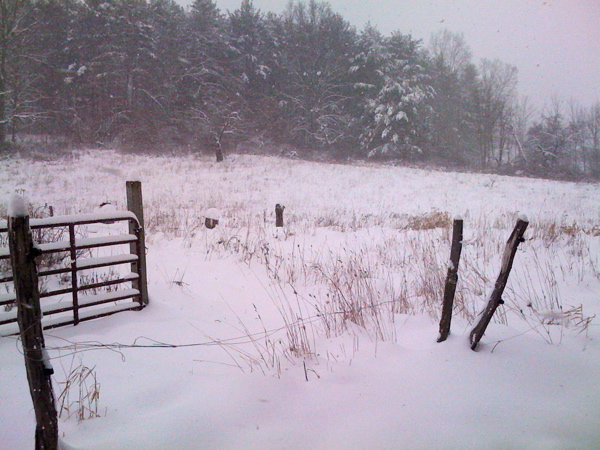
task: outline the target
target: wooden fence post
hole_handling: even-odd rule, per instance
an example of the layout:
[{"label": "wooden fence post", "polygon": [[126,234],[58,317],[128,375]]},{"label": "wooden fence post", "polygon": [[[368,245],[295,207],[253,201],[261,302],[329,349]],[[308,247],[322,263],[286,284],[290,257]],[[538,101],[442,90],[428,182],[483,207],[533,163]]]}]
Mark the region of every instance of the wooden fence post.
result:
[{"label": "wooden fence post", "polygon": [[145,235],[142,190],[142,186],[140,181],[126,181],[127,203],[127,208],[136,215],[140,226],[137,230],[135,226],[131,221],[129,224],[129,233],[139,235],[139,248],[136,248],[136,243],[130,244],[130,252],[137,252],[139,258],[137,262],[132,263],[132,272],[138,274],[138,279],[132,283],[132,287],[140,291],[142,304],[146,306],[149,302],[147,283],[146,260]]},{"label": "wooden fence post", "polygon": [[220,220],[216,219],[207,217],[205,219],[205,227],[208,229],[213,229],[218,225],[219,221]]},{"label": "wooden fence post", "polygon": [[472,330],[469,337],[472,350],[476,350],[478,344],[484,334],[489,323],[498,306],[503,303],[502,296],[504,290],[507,283],[517,249],[519,244],[524,241],[523,236],[528,225],[528,219],[524,216],[520,216],[512,233],[507,242],[502,260],[500,273],[497,279],[494,289],[477,325]]},{"label": "wooden fence post", "polygon": [[205,211],[205,227],[208,229],[214,229],[219,223],[219,219],[221,215],[221,213],[218,209],[214,208],[210,208]]},{"label": "wooden fence post", "polygon": [[458,279],[458,268],[462,249],[463,231],[463,222],[462,218],[458,217],[453,220],[453,232],[450,257],[444,291],[443,305],[439,328],[439,334],[437,342],[442,342],[446,340],[450,332],[454,298]]},{"label": "wooden fence post", "polygon": [[[58,427],[57,414],[51,378],[53,371],[47,357],[45,349],[41,320],[42,316],[39,297],[37,270],[35,260],[37,253],[33,241],[29,224],[29,216],[22,212],[22,208],[11,208],[8,221],[9,244],[17,302],[17,315],[28,381],[36,418],[35,449],[56,449],[58,444]],[[11,201],[23,201],[19,198]]]},{"label": "wooden fence post", "polygon": [[275,226],[278,227],[283,227],[283,212],[285,208],[286,207],[279,204],[276,204],[275,209],[276,218],[276,222]]}]

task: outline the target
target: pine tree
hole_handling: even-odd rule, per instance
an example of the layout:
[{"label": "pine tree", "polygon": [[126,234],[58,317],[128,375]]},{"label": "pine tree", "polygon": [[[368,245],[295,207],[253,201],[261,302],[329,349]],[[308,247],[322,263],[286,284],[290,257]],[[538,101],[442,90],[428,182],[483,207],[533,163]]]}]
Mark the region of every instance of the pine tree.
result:
[{"label": "pine tree", "polygon": [[245,120],[253,131],[250,133],[259,135],[269,131],[273,119],[276,115],[276,102],[273,94],[275,81],[273,75],[278,64],[277,57],[278,53],[276,41],[267,18],[258,10],[254,6],[251,0],[243,0],[239,9],[230,14],[228,20],[231,45],[235,50],[232,71],[241,79],[241,94],[244,98],[247,109],[243,115]]},{"label": "pine tree", "polygon": [[420,42],[396,32],[382,42],[377,39],[372,40],[378,50],[373,53],[371,60],[380,64],[374,70],[373,83],[375,89],[370,88],[371,95],[366,96],[364,106],[363,122],[366,129],[362,136],[363,148],[369,151],[369,156],[383,155],[387,157],[413,157],[423,152],[423,145],[426,139],[427,119],[430,113],[429,101],[434,93],[424,66],[423,57],[420,51]]},{"label": "pine tree", "polygon": [[239,132],[240,118],[244,100],[241,94],[241,80],[233,71],[236,49],[231,44],[224,17],[211,0],[197,0],[192,4],[187,26],[188,43],[186,47],[187,52],[185,59],[189,64],[179,86],[187,101],[190,121],[189,125],[199,140],[198,146],[206,149],[210,148],[214,150],[218,161],[223,160],[223,147],[225,138],[234,136]]}]

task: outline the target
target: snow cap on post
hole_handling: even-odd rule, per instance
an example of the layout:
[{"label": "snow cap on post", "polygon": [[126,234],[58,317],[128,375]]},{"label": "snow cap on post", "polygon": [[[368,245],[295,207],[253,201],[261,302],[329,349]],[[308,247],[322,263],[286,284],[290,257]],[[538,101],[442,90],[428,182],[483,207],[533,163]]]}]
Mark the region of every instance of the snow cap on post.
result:
[{"label": "snow cap on post", "polygon": [[221,213],[218,209],[214,208],[209,208],[205,213],[205,224],[206,228],[210,229],[214,229],[219,223]]},{"label": "snow cap on post", "polygon": [[215,220],[219,220],[221,216],[221,211],[216,208],[210,208],[205,211],[205,217],[211,219]]},{"label": "snow cap on post", "polygon": [[23,217],[28,216],[27,203],[23,197],[13,192],[9,200],[8,207],[8,217]]}]

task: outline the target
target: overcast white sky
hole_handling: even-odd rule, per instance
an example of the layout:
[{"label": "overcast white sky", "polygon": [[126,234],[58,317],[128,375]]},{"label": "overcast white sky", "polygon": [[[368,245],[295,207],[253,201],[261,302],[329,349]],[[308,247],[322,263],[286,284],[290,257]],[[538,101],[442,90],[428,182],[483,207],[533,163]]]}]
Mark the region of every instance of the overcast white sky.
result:
[{"label": "overcast white sky", "polygon": [[[386,35],[396,30],[427,42],[431,33],[442,28],[463,32],[476,60],[483,58],[498,59],[517,66],[519,70],[519,94],[528,96],[533,104],[541,108],[554,93],[566,101],[573,98],[587,107],[600,100],[600,0],[441,0],[437,1],[415,0],[328,0],[329,5],[360,30],[369,21]],[[254,6],[262,11],[283,12],[288,0],[254,0]],[[232,11],[238,8],[242,0],[215,0],[221,12]],[[192,0],[177,0],[182,4],[189,4]]]}]

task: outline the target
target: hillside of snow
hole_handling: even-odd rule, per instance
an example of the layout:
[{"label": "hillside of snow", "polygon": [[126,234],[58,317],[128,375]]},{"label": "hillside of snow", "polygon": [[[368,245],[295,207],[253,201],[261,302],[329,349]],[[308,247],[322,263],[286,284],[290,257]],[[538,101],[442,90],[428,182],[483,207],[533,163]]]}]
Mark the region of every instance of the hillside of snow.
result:
[{"label": "hillside of snow", "polygon": [[[461,448],[600,448],[600,394],[600,190],[599,185],[370,165],[328,164],[261,156],[231,155],[220,165],[203,156],[136,156],[105,150],[77,152],[48,162],[22,157],[3,157],[0,172],[0,214],[5,219],[9,200],[15,192],[25,197],[34,216],[46,216],[50,205],[56,215],[126,209],[125,181],[141,180],[143,189],[150,305],[142,310],[46,331],[46,344],[55,370],[54,387],[61,413],[59,424],[61,447],[68,449],[118,449]],[[0,326],[0,448],[32,449],[35,423],[19,339]],[[530,221],[500,306],[476,353],[469,349],[468,336],[495,283],[506,241],[521,214]],[[452,218],[462,216],[465,230],[451,336],[445,343],[436,343],[443,288],[449,258]],[[284,228],[275,228],[275,204],[284,205]],[[218,215],[218,227],[207,230],[203,218]],[[94,236],[110,229],[107,225],[86,230]],[[81,383],[72,375],[88,373]],[[12,287],[0,284],[3,293]]]}]

